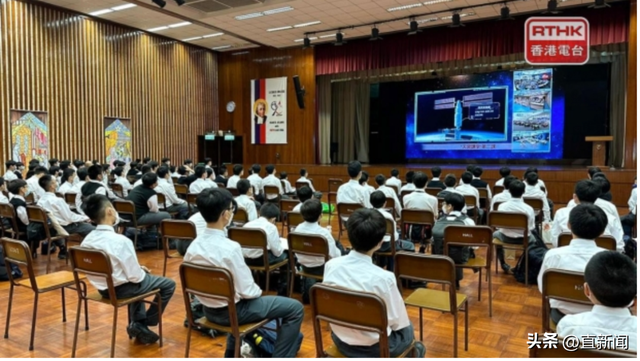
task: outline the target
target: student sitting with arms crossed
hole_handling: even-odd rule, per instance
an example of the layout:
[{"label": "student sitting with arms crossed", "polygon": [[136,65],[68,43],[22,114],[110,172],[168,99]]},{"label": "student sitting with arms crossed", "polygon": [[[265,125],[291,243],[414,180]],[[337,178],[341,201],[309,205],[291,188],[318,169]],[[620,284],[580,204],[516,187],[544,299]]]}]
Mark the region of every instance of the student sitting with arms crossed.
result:
[{"label": "student sitting with arms crossed", "polygon": [[[391,357],[396,357],[408,348],[414,340],[414,329],[408,317],[404,302],[398,288],[395,275],[373,264],[372,255],[381,247],[386,231],[386,220],[379,211],[370,209],[358,209],[349,218],[347,225],[348,237],[353,249],[348,255],[330,260],[325,266],[324,278],[323,283],[355,291],[361,291],[373,293],[382,298],[386,305],[388,321],[388,338]],[[331,324],[333,342],[341,353],[347,357],[380,357],[379,336],[375,333],[360,331],[345,327]],[[416,341],[415,345],[418,358],[424,357],[425,348],[422,343]]]},{"label": "student sitting with arms crossed", "polygon": [[[235,298],[238,321],[240,325],[261,321],[266,318],[282,320],[282,325],[279,330],[273,354],[274,358],[281,357],[294,358],[300,347],[297,341],[304,316],[303,306],[298,300],[277,296],[261,296],[262,291],[254,281],[250,270],[245,263],[242,249],[239,244],[227,238],[223,230],[233,221],[233,211],[232,196],[228,190],[218,188],[204,190],[197,198],[197,206],[205,220],[208,227],[190,244],[183,261],[204,266],[212,266],[224,268],[232,274],[236,294]],[[223,301],[197,297],[204,306],[204,314],[209,321],[224,325],[230,325],[228,305]],[[234,357],[235,342],[241,342],[228,334],[225,357]]]}]

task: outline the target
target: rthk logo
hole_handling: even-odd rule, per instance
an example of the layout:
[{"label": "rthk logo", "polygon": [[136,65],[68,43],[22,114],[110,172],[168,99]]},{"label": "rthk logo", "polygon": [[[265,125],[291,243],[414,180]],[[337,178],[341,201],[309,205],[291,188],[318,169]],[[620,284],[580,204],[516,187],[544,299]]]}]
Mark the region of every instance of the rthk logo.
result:
[{"label": "rthk logo", "polygon": [[525,23],[525,59],[529,64],[536,65],[581,65],[587,63],[589,59],[590,32],[589,27],[589,23],[584,17],[530,17]]}]

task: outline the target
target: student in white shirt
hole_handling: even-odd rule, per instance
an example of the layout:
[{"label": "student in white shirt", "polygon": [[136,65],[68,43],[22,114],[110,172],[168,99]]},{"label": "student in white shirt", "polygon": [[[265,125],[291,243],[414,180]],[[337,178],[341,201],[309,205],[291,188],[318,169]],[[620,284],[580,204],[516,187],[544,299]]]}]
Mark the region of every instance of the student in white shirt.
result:
[{"label": "student in white shirt", "polygon": [[[379,211],[370,209],[358,209],[349,218],[347,225],[349,240],[354,249],[348,255],[330,260],[325,266],[323,283],[355,291],[374,293],[383,299],[386,306],[388,321],[388,338],[391,357],[396,357],[408,348],[414,340],[414,329],[408,316],[402,296],[399,291],[395,275],[373,264],[372,255],[381,247],[386,231],[386,222],[384,217]],[[341,326],[330,324],[332,331],[332,340],[340,352],[347,357],[367,358],[380,356],[379,337],[376,333],[361,331]],[[424,344],[416,340],[415,345],[418,358],[423,358],[425,351]]]},{"label": "student in white shirt", "polygon": [[[576,183],[574,190],[573,200],[576,205],[583,204],[593,204],[597,206],[595,203],[600,192],[600,188],[594,181],[585,179]],[[569,222],[569,214],[574,207],[561,208],[556,212],[551,230],[551,241],[554,247],[557,247],[560,234],[570,231],[568,224]],[[624,249],[624,244],[622,228],[618,226],[614,219],[602,209],[607,217],[607,223],[603,234],[612,236],[616,239],[617,249],[621,253]]]},{"label": "student in white shirt", "polygon": [[255,220],[258,218],[256,206],[255,201],[251,198],[253,190],[248,180],[242,178],[237,184],[237,188],[240,195],[235,198],[236,201],[239,207],[243,209],[247,212],[248,220],[250,222]]},{"label": "student in white shirt", "polygon": [[602,173],[602,171],[599,167],[595,166],[592,166],[588,168],[588,177],[589,179],[593,179],[594,175],[598,173]]},{"label": "student in white shirt", "polygon": [[[455,188],[457,181],[455,174],[450,173],[445,176],[444,182],[445,188],[437,194],[437,198],[445,198],[448,194],[455,193],[462,195],[464,199],[464,194]],[[466,214],[466,205],[465,205],[463,213]]]},{"label": "student in white shirt", "polygon": [[188,219],[189,207],[185,200],[178,197],[176,193],[174,185],[170,178],[169,169],[164,166],[158,168],[157,172],[158,182],[155,191],[158,193],[162,193],[165,197],[165,205],[159,205],[162,207],[166,206],[165,211],[170,213],[177,212],[178,219]]},{"label": "student in white shirt", "polygon": [[621,217],[621,224],[623,228],[624,235],[631,237],[632,235],[632,228],[636,225],[637,221],[637,212],[636,208],[637,204],[637,180],[638,179],[634,178],[634,184],[628,202],[629,210],[629,214],[625,215],[626,216]]},{"label": "student in white shirt", "polygon": [[[519,180],[515,180],[510,183],[509,190],[512,198],[498,206],[498,211],[517,213],[522,213],[527,215],[528,222],[529,242],[530,244],[537,241],[531,232],[535,229],[535,214],[533,208],[524,202],[522,198],[525,190],[525,184]],[[520,231],[516,231],[508,229],[499,229],[494,232],[493,237],[496,238],[505,243],[514,244],[522,244],[524,235]],[[511,273],[511,267],[504,261],[504,249],[501,247],[497,247],[496,254],[505,273]]]},{"label": "student in white shirt", "polygon": [[261,166],[258,164],[253,164],[251,168],[251,174],[247,178],[253,188],[253,192],[255,199],[261,203],[265,202],[264,201],[262,183],[263,179],[260,176]]},{"label": "student in white shirt", "polygon": [[134,188],[133,187],[133,186],[126,177],[123,176],[125,170],[121,167],[116,167],[111,173],[114,178],[114,183],[120,185],[122,188],[122,196],[125,197],[127,196],[129,191]]},{"label": "student in white shirt", "polygon": [[46,210],[49,216],[55,218],[61,227],[65,229],[68,234],[78,234],[82,236],[86,236],[96,228],[90,224],[87,216],[77,214],[72,212],[65,200],[56,196],[55,191],[57,187],[57,180],[52,175],[45,175],[39,179],[39,184],[45,191],[44,195],[38,200],[37,205]]},{"label": "student in white shirt", "polygon": [[289,195],[295,195],[295,193],[296,189],[292,187],[290,182],[288,179],[288,174],[285,172],[280,172],[280,177],[281,185],[284,184],[283,188],[284,194]]},{"label": "student in white shirt", "polygon": [[[523,181],[525,181],[529,173],[533,172],[537,174],[538,173],[538,169],[535,167],[529,167],[525,172],[523,177]],[[538,181],[538,187],[545,190],[543,190],[546,196],[548,194],[548,190],[543,180],[539,178]],[[552,208],[551,205],[550,205],[551,209]]]},{"label": "student in white shirt", "polygon": [[375,181],[378,186],[377,191],[381,191],[386,197],[393,199],[394,203],[394,211],[396,217],[400,217],[402,209],[402,207],[395,190],[385,185],[386,178],[382,174],[378,174],[375,178]]},{"label": "student in white shirt", "polygon": [[76,177],[76,171],[71,168],[66,168],[61,178],[61,183],[58,188],[57,192],[63,195],[69,193],[73,193],[74,181]]},{"label": "student in white shirt", "polygon": [[[119,198],[103,184],[103,180],[102,167],[98,165],[93,165],[88,168],[87,172],[89,180],[82,185],[80,189],[80,192],[76,198],[76,199],[80,198],[80,202],[82,202],[82,198],[87,199],[90,195],[95,194],[101,194],[106,196],[112,201]],[[78,205],[78,201],[76,201],[76,205]]]},{"label": "student in white shirt", "polygon": [[495,184],[497,186],[504,186],[506,190],[507,187],[503,185],[505,184],[504,183],[506,178],[507,177],[511,175],[511,170],[509,167],[503,166],[499,171],[499,173],[501,177],[501,179],[497,180]]},{"label": "student in white shirt", "polygon": [[367,194],[369,195],[375,191],[375,188],[371,186],[368,184],[369,176],[368,172],[364,171],[362,171],[361,174],[362,174],[359,180],[358,181],[361,186],[365,188],[365,189],[368,193]]},{"label": "student in white shirt", "polygon": [[[282,184],[279,179],[275,176],[276,169],[274,165],[268,165],[265,167],[267,175],[262,181],[263,191],[265,186],[273,186],[277,187],[280,195],[284,199],[288,199],[289,197],[285,195],[283,189]],[[267,199],[274,199],[278,196],[272,195],[265,195]]]},{"label": "student in white shirt", "polygon": [[[580,204],[571,210],[569,218],[569,226],[573,238],[569,246],[562,247],[551,249],[546,253],[538,276],[538,287],[542,293],[543,275],[547,269],[557,269],[571,271],[584,272],[586,265],[594,254],[607,250],[596,246],[595,239],[603,233],[607,224],[607,219],[605,213],[599,208],[591,204]],[[551,315],[551,319],[557,324],[564,315],[590,311],[592,307],[560,300],[550,299]]]},{"label": "student in white shirt", "polygon": [[336,204],[344,203],[359,204],[366,208],[372,208],[369,200],[370,194],[366,188],[362,186],[360,180],[363,175],[361,163],[358,161],[351,161],[348,165],[347,169],[350,179],[347,183],[341,185],[338,189],[336,199]]},{"label": "student in white shirt", "polygon": [[551,220],[549,204],[545,194],[538,186],[538,174],[534,172],[530,172],[527,176],[525,181],[526,183],[525,193],[524,196],[527,197],[537,198],[542,200],[542,204],[543,220],[548,223]]},{"label": "student in white shirt", "polygon": [[9,199],[5,196],[3,192],[6,191],[7,191],[7,186],[6,188],[7,182],[6,183],[3,177],[0,177],[0,204],[7,204],[9,203]]},{"label": "student in white shirt", "polygon": [[158,175],[152,172],[149,172],[142,177],[143,184],[135,188],[129,192],[127,199],[134,203],[138,225],[150,225],[154,228],[158,226],[164,219],[171,219],[171,215],[165,211],[160,211],[159,209],[157,193],[155,190],[158,184]]},{"label": "student in white shirt", "polygon": [[313,196],[318,199],[322,199],[322,192],[316,191],[311,180],[307,177],[309,177],[307,170],[303,167],[300,171],[300,178],[298,178],[297,182],[301,182],[306,183],[313,193]]},{"label": "student in white shirt", "polygon": [[[114,231],[113,227],[118,221],[118,214],[107,197],[95,194],[86,199],[85,210],[87,215],[99,226],[82,241],[82,247],[101,250],[105,252],[109,257],[113,273],[112,274],[116,295],[119,299],[132,297],[146,293],[156,289],[161,290],[159,295],[162,302],[162,312],[165,310],[174,293],[176,285],[174,281],[168,278],[152,275],[146,267],[139,265],[133,245],[130,239]],[[158,325],[159,310],[155,304],[145,310],[145,304],[141,302],[129,304],[129,313],[131,322],[127,328],[127,332],[130,337],[135,337],[141,344],[151,344],[158,341],[159,336],[147,327]],[[87,278],[103,297],[109,298],[109,293],[104,278],[87,275]]]},{"label": "student in white shirt", "polygon": [[438,198],[428,194],[424,190],[426,186],[428,178],[426,174],[422,172],[416,172],[414,175],[414,184],[417,189],[413,192],[404,196],[403,203],[405,209],[410,209],[427,210],[432,212],[437,219],[438,212]]},{"label": "student in white shirt", "polygon": [[36,202],[45,194],[44,190],[40,187],[38,182],[40,178],[48,173],[48,170],[44,167],[40,166],[35,168],[34,175],[27,179],[27,184],[29,187],[30,191],[34,196],[34,201]]},{"label": "student in white shirt", "polygon": [[5,164],[6,168],[6,173],[5,173],[3,178],[8,182],[14,180],[19,178],[15,175],[16,169],[16,164],[17,163],[12,160],[8,160]]},{"label": "student in white shirt", "polygon": [[205,180],[209,186],[214,188],[218,187],[217,183],[215,181],[215,172],[210,168],[206,168],[206,171],[207,175],[205,179]]},{"label": "student in white shirt", "polygon": [[201,165],[197,165],[195,169],[195,174],[196,180],[190,184],[189,188],[189,192],[191,193],[198,194],[200,193],[205,189],[218,187],[213,187],[210,183],[206,181],[207,175],[207,171],[205,167]]},{"label": "student in white shirt", "polygon": [[444,190],[447,186],[439,178],[442,172],[441,168],[438,166],[436,166],[431,168],[432,179],[427,183],[427,188],[440,188]]},{"label": "student in white shirt", "polygon": [[584,292],[594,305],[590,311],[566,316],[561,319],[557,326],[558,336],[563,337],[574,335],[583,338],[587,335],[612,335],[615,340],[626,336],[628,341],[628,351],[637,352],[637,317],[632,314],[628,308],[633,303],[637,293],[637,266],[629,257],[615,252],[604,251],[593,255],[586,265],[584,272]]},{"label": "student in white shirt", "polygon": [[[400,237],[395,219],[391,213],[390,214],[386,208],[387,196],[381,191],[377,190],[372,193],[370,197],[370,201],[373,208],[379,211],[385,219],[391,221],[393,225],[395,243],[391,245],[391,235],[385,235],[381,246],[378,252],[389,252],[392,246],[395,247],[396,251],[408,251],[412,253],[415,251],[415,247],[412,242],[400,239]],[[393,271],[394,267],[393,260],[391,257],[379,257],[381,261],[377,264],[382,267],[386,266],[388,271]]]},{"label": "student in white shirt", "polygon": [[146,164],[141,167],[141,177],[133,184],[133,188],[135,188],[141,185],[142,183],[142,176],[150,172],[152,172],[152,169],[150,165],[151,163],[147,164]]},{"label": "student in white shirt", "polygon": [[[479,194],[478,189],[471,185],[471,183],[473,180],[473,174],[467,171],[462,174],[461,178],[462,184],[457,187],[456,190],[463,195],[471,195],[475,197],[476,201],[476,207],[479,212],[479,215],[478,219],[482,219],[484,215],[483,209],[480,209]],[[471,213],[470,216],[472,216],[475,214]]]},{"label": "student in white shirt", "polygon": [[413,180],[415,172],[413,171],[408,171],[405,176],[406,184],[401,187],[400,191],[401,193],[405,191],[413,191],[416,189],[414,183],[413,185]]},{"label": "student in white shirt", "polygon": [[236,183],[240,180],[244,173],[243,166],[239,164],[235,164],[233,168],[233,174],[228,180],[227,184],[227,188],[237,188]]},{"label": "student in white shirt", "polygon": [[82,187],[89,181],[88,172],[87,168],[82,167],[77,170],[73,188],[66,193],[71,193],[76,194],[75,203],[75,211],[80,214],[84,214],[82,207]]},{"label": "student in white shirt", "polygon": [[[231,223],[233,219],[232,196],[228,190],[218,188],[204,190],[197,198],[197,205],[207,223],[207,228],[190,245],[184,258],[184,262],[205,266],[212,266],[224,268],[232,274],[234,283],[236,310],[239,324],[246,324],[260,321],[264,319],[281,319],[282,323],[277,335],[273,357],[278,358],[284,357],[291,358],[295,357],[300,346],[296,341],[299,336],[300,329],[304,316],[303,306],[299,301],[285,297],[273,296],[261,296],[262,291],[254,281],[250,270],[245,263],[242,250],[238,243],[226,238],[224,231],[225,227]],[[229,311],[226,302],[196,296],[203,305],[205,317],[212,322],[229,326]],[[228,334],[225,357],[233,357],[236,340]]]},{"label": "student in white shirt", "polygon": [[391,176],[390,178],[386,180],[386,185],[390,185],[394,186],[397,191],[397,195],[400,195],[400,191],[402,187],[402,181],[398,178],[399,176],[399,171],[396,169],[392,169],[391,172]]},{"label": "student in white shirt", "polygon": [[502,203],[507,201],[511,199],[511,195],[509,191],[509,185],[513,181],[518,179],[514,176],[509,175],[502,179],[503,183],[504,189],[501,193],[496,194],[492,197],[490,207],[490,211],[495,209],[493,205]]}]

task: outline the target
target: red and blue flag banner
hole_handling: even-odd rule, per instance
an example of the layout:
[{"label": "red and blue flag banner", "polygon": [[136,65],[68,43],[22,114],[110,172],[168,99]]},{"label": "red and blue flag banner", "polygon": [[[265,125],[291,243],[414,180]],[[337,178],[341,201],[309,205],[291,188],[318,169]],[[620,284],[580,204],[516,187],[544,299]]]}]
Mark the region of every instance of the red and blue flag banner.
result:
[{"label": "red and blue flag banner", "polygon": [[281,78],[257,79],[251,80],[251,125],[251,144],[287,144],[287,77],[279,77]]}]

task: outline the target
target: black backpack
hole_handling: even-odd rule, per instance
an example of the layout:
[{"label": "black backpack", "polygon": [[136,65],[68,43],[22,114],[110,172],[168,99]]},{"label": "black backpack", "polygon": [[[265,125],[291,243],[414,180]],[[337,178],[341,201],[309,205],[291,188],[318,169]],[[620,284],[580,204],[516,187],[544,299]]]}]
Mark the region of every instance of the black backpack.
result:
[{"label": "black backpack", "polygon": [[[542,266],[543,261],[548,249],[536,230],[531,231],[535,238],[535,242],[530,242],[527,251],[529,256],[528,267],[528,283],[531,285],[536,285],[538,276]],[[525,283],[525,254],[523,253],[518,260],[516,266],[513,270],[514,277],[518,283]]]}]

